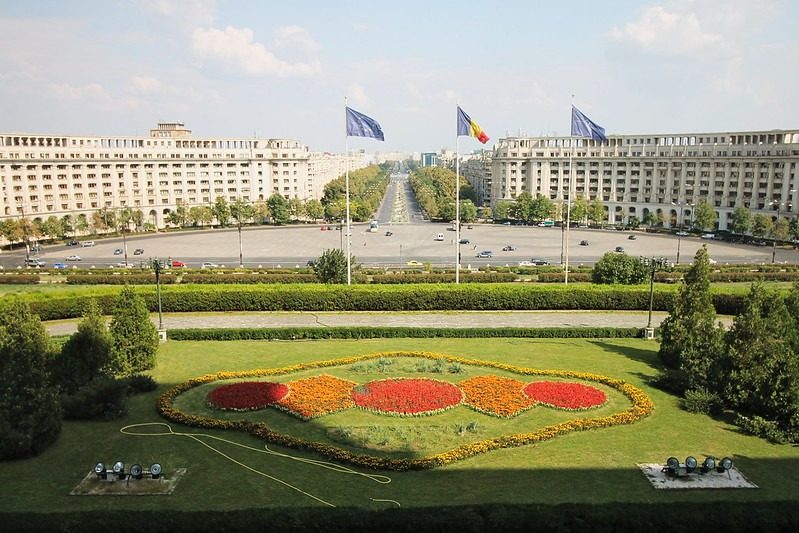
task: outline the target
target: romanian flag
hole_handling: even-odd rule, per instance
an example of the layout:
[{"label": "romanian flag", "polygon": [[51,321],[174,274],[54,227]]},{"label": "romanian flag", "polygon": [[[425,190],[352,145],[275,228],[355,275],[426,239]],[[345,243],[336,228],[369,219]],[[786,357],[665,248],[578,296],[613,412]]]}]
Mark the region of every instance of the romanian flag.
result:
[{"label": "romanian flag", "polygon": [[474,121],[458,106],[457,111],[457,136],[472,136],[478,139],[481,143],[485,144],[490,139],[478,124]]}]

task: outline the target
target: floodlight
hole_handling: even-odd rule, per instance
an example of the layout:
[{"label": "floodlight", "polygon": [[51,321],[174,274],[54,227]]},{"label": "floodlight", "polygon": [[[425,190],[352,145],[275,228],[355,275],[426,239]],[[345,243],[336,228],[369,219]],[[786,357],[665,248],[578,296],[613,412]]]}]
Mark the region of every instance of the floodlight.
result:
[{"label": "floodlight", "polygon": [[685,461],[686,473],[690,473],[694,472],[697,467],[698,463],[697,459],[696,458],[692,456],[688,456]]},{"label": "floodlight", "polygon": [[136,463],[131,466],[130,471],[130,475],[135,479],[141,479],[143,474],[143,470],[140,464]]},{"label": "floodlight", "polygon": [[717,472],[722,472],[726,470],[729,470],[733,467],[733,463],[732,459],[728,457],[724,457],[721,461],[717,467]]},{"label": "floodlight", "polygon": [[716,468],[716,461],[714,457],[707,457],[703,462],[701,469],[700,469],[702,473],[706,473]]},{"label": "floodlight", "polygon": [[103,479],[103,480],[107,479],[107,473],[105,464],[101,462],[98,462],[94,467],[94,471],[98,478],[99,479]]},{"label": "floodlight", "polygon": [[150,467],[150,472],[153,479],[157,479],[160,478],[162,472],[162,468],[161,464],[157,463],[153,463]]},{"label": "floodlight", "polygon": [[671,475],[675,475],[679,468],[679,460],[675,457],[669,457],[666,462],[667,472]]},{"label": "floodlight", "polygon": [[119,479],[124,479],[125,473],[125,471],[124,462],[120,461],[116,461],[112,467],[113,473],[117,475]]}]

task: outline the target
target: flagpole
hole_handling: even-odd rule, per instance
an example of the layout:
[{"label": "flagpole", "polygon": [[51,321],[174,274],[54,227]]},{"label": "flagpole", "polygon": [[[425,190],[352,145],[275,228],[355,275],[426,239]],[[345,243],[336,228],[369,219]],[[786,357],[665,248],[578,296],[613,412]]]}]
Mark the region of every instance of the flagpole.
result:
[{"label": "flagpole", "polygon": [[[349,185],[349,174],[350,160],[348,150],[348,135],[345,127],[345,194],[346,216],[346,236],[347,244],[346,251],[347,281],[347,285],[351,285],[351,241],[350,218]],[[347,98],[345,95],[345,125],[346,123],[346,118]]]},{"label": "flagpole", "polygon": [[[460,237],[459,208],[459,137],[456,130],[456,142],[455,146],[456,168],[455,207],[456,211],[455,224],[455,260],[456,264],[455,275],[455,283],[459,285],[460,256]],[[456,120],[458,105],[456,102]]]},{"label": "flagpole", "polygon": [[[570,135],[569,169],[568,193],[567,206],[565,238],[565,263],[564,284],[568,285],[569,265],[569,249],[570,227],[570,210],[572,198],[572,192],[574,172],[573,164],[574,140]],[[572,108],[574,105],[574,95],[572,95]]]}]

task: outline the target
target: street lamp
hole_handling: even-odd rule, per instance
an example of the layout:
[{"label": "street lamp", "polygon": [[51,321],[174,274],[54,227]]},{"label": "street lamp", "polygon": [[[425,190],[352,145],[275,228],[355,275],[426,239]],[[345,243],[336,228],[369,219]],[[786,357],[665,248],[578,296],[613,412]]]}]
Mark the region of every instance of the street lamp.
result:
[{"label": "street lamp", "polygon": [[684,232],[683,229],[683,210],[686,205],[693,207],[693,204],[688,203],[680,201],[681,202],[671,202],[671,204],[675,206],[679,206],[680,210],[679,215],[679,228],[677,233],[678,239],[677,255],[676,260],[676,264],[679,264],[680,260],[681,238]]},{"label": "street lamp", "polygon": [[[777,206],[776,207],[777,214],[776,219],[776,223],[779,223],[780,217],[780,212],[782,207],[785,206],[789,212],[790,211],[792,204],[791,202],[786,200],[781,202],[775,201],[770,202],[769,205]],[[773,244],[772,255],[772,264],[776,263],[775,262],[776,256],[776,242],[777,238],[776,235],[772,235]],[[789,191],[789,195],[794,193],[797,191],[793,189]]]},{"label": "street lamp", "polygon": [[645,339],[654,339],[654,329],[652,325],[653,293],[655,272],[667,265],[667,259],[663,257],[642,257],[639,260],[643,266],[649,270],[650,282],[649,300],[648,321],[645,331]]},{"label": "street lamp", "polygon": [[164,329],[162,317],[162,308],[161,297],[160,284],[161,264],[158,258],[153,259],[151,264],[155,274],[156,279],[157,293],[158,312],[159,320],[159,336]]}]

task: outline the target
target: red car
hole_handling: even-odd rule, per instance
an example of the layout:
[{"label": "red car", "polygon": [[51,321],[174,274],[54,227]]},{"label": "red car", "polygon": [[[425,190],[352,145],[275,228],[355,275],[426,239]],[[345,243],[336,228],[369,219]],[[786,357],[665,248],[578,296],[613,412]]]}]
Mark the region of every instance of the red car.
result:
[{"label": "red car", "polygon": [[186,265],[184,262],[176,260],[172,260],[171,265],[173,267],[185,267]]}]

